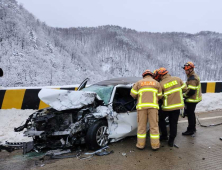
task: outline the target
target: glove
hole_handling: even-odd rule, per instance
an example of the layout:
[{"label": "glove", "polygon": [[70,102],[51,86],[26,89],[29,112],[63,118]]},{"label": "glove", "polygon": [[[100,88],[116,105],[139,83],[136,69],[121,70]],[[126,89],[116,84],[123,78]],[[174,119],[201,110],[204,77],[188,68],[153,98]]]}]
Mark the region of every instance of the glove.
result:
[{"label": "glove", "polygon": [[185,109],[180,109],[180,114],[182,118],[185,118],[187,115],[185,111],[183,110]]}]

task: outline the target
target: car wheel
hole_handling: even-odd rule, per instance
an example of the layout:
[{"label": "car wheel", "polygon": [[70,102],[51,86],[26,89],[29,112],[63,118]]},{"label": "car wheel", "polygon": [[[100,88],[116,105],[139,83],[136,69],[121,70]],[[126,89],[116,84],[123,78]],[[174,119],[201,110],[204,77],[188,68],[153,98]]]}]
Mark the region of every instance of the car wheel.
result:
[{"label": "car wheel", "polygon": [[89,127],[86,137],[86,144],[88,148],[88,149],[92,150],[96,150],[107,145],[109,141],[108,136],[108,132],[107,134],[108,129],[108,125],[106,120],[97,120],[93,125]]}]

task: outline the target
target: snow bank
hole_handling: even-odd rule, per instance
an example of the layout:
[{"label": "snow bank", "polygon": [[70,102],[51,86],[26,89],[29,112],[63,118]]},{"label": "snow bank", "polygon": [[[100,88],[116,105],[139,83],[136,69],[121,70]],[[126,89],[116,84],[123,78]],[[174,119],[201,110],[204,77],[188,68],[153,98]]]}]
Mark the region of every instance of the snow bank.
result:
[{"label": "snow bank", "polygon": [[196,113],[201,112],[206,112],[211,111],[222,110],[222,93],[206,93],[202,95],[202,101],[199,103],[198,104],[196,109]]},{"label": "snow bank", "polygon": [[32,138],[27,137],[23,136],[23,132],[14,132],[14,127],[17,127],[23,124],[29,116],[31,114],[36,110],[22,110],[14,109],[4,110],[0,109],[0,143],[4,143],[5,141],[12,142],[23,142],[32,141]]}]

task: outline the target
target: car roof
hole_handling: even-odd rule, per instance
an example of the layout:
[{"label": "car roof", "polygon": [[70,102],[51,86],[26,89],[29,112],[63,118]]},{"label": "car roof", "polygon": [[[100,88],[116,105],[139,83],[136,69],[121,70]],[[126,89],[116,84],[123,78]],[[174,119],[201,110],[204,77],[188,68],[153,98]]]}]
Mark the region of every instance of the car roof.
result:
[{"label": "car roof", "polygon": [[112,85],[116,86],[114,85],[124,84],[124,85],[136,83],[138,81],[142,79],[142,77],[122,77],[118,78],[115,78],[107,80],[102,81],[94,84],[97,85]]}]

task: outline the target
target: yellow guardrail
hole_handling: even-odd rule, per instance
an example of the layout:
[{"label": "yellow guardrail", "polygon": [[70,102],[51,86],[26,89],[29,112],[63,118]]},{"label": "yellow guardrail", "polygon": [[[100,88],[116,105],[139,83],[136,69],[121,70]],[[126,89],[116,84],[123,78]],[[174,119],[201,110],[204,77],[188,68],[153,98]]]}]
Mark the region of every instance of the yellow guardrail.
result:
[{"label": "yellow guardrail", "polygon": [[[26,88],[28,89],[4,89],[0,90],[0,103],[1,109],[10,109],[14,108],[19,109],[35,109],[37,110],[48,107],[48,105],[46,104],[38,98],[38,94],[41,89],[42,88],[36,89],[30,89]],[[201,82],[202,93],[218,93],[222,92],[222,82]],[[77,90],[79,88],[77,87],[67,87],[57,88],[51,87],[55,89],[73,90]]]}]

